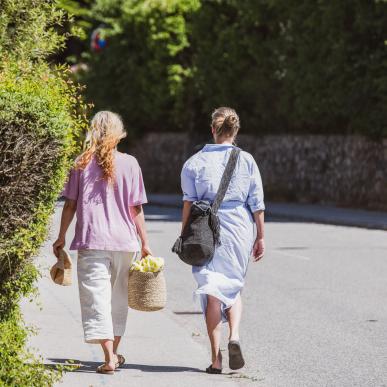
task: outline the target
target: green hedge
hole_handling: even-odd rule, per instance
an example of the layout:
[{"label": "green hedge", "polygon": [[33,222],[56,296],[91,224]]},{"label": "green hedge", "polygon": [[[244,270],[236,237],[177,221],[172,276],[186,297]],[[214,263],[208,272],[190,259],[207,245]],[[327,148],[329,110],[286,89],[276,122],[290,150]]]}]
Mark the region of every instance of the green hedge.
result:
[{"label": "green hedge", "polygon": [[83,78],[88,87],[88,98],[95,103],[96,109],[107,108],[119,111],[131,129],[138,132],[181,130],[208,131],[208,117],[211,110],[220,105],[232,105],[240,112],[244,131],[254,133],[360,133],[376,136],[386,135],[387,109],[387,49],[386,45],[387,27],[386,18],[387,2],[378,0],[350,0],[330,2],[275,0],[215,0],[155,1],[125,0],[121,1],[97,0],[91,10],[95,26],[104,23],[108,39],[108,47],[100,53],[92,53],[89,62],[89,70]]},{"label": "green hedge", "polygon": [[78,89],[68,78],[65,68],[51,68],[44,59],[62,44],[62,38],[52,30],[53,24],[61,21],[61,13],[55,9],[51,3],[41,0],[1,1],[2,7],[0,23],[0,231],[0,385],[15,386],[50,386],[61,374],[44,367],[40,360],[28,351],[25,347],[30,329],[24,325],[20,312],[19,303],[22,297],[31,297],[36,293],[35,282],[40,274],[33,263],[33,256],[37,254],[46,236],[48,222],[69,167],[70,160],[77,146],[76,138],[86,124],[83,115],[84,107],[78,95]]}]

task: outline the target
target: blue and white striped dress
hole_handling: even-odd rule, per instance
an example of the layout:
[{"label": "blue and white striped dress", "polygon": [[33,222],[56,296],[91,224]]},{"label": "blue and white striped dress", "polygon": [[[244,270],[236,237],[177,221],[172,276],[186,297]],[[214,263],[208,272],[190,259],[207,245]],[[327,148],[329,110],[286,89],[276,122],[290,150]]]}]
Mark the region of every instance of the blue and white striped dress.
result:
[{"label": "blue and white striped dress", "polygon": [[[251,154],[242,151],[240,155],[226,195],[218,213],[221,227],[221,245],[217,247],[213,259],[208,265],[200,267],[193,267],[192,271],[198,285],[195,295],[199,297],[203,313],[205,313],[207,302],[207,295],[212,295],[222,302],[222,319],[226,321],[225,310],[232,306],[243,287],[249,260],[255,239],[254,232],[254,221],[252,213],[265,209],[261,176],[257,165]],[[185,201],[207,200],[213,202],[217,192],[223,172],[228,161],[233,145],[229,144],[207,144],[203,149],[187,160],[183,167],[181,175],[181,184]]]}]

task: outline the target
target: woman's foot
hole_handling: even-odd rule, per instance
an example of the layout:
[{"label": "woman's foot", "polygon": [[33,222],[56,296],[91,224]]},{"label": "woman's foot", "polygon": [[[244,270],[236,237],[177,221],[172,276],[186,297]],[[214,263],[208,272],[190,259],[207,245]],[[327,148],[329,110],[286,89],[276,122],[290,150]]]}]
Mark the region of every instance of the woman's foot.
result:
[{"label": "woman's foot", "polygon": [[119,368],[120,367],[125,363],[125,359],[123,355],[117,354],[115,354],[115,368]]},{"label": "woman's foot", "polygon": [[220,374],[222,373],[222,369],[214,368],[211,364],[210,366],[206,368],[206,373],[211,374]]},{"label": "woman's foot", "polygon": [[113,363],[104,363],[98,367],[96,371],[97,373],[113,375],[116,368],[115,364]]},{"label": "woman's foot", "polygon": [[220,351],[219,350],[217,357],[214,359],[213,360],[211,365],[213,369],[222,369],[222,355]]},{"label": "woman's foot", "polygon": [[222,356],[220,350],[219,352],[216,358],[215,358],[210,366],[206,368],[206,373],[211,374],[221,374],[222,372]]}]

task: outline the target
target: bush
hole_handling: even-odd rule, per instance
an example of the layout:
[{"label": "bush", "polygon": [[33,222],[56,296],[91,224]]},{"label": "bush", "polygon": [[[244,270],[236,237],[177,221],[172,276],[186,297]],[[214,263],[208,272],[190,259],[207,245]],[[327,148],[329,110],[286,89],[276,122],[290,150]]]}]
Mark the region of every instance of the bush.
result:
[{"label": "bush", "polygon": [[131,129],[139,133],[152,130],[175,130],[208,131],[209,112],[219,105],[233,105],[241,114],[244,131],[255,133],[361,133],[378,136],[386,135],[387,104],[387,52],[385,42],[387,27],[385,20],[387,2],[378,0],[364,1],[317,2],[233,0],[202,1],[198,0],[173,1],[161,0],[155,1],[125,0],[121,1],[97,0],[92,10],[96,25],[104,22],[109,46],[101,52],[92,54],[89,64],[90,70],[85,76],[89,99],[95,103],[96,109],[109,108],[119,111]]},{"label": "bush", "polygon": [[53,24],[61,21],[61,14],[48,2],[41,0],[2,1],[2,12],[0,20],[0,200],[0,356],[0,385],[17,386],[35,386],[52,385],[59,375],[46,368],[24,348],[30,330],[24,326],[19,309],[20,298],[34,294],[36,280],[39,274],[32,260],[45,238],[48,221],[68,170],[70,159],[76,147],[76,136],[84,126],[83,107],[78,95],[77,87],[69,80],[64,68],[52,69],[44,59],[62,44],[63,39],[50,28]]},{"label": "bush", "polygon": [[[26,252],[35,252],[45,238],[45,227],[49,216],[67,173],[69,160],[75,145],[73,132],[79,129],[79,121],[74,115],[75,89],[73,85],[53,72],[45,65],[34,66],[32,72],[21,72],[15,64],[4,62],[0,81],[0,135],[2,139],[0,146],[0,195],[2,203],[0,213],[0,240],[1,256],[0,277],[2,290],[0,300],[0,315],[4,316],[14,302],[15,295],[5,296],[5,280],[18,275],[18,267],[24,260]],[[8,284],[15,288],[15,280]],[[16,259],[15,254],[20,258]]]}]

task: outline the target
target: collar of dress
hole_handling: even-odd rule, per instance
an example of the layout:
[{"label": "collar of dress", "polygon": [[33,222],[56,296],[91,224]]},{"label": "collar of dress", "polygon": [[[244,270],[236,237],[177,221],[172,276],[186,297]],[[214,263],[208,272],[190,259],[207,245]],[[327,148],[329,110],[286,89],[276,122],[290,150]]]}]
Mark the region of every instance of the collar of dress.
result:
[{"label": "collar of dress", "polygon": [[203,150],[207,149],[211,148],[209,149],[220,148],[231,148],[235,146],[229,143],[225,143],[223,144],[206,144],[203,149]]}]

